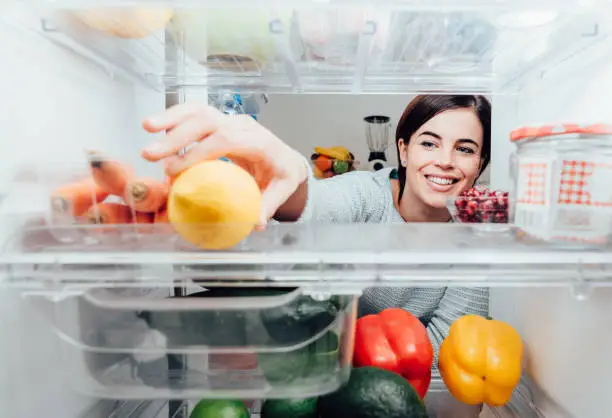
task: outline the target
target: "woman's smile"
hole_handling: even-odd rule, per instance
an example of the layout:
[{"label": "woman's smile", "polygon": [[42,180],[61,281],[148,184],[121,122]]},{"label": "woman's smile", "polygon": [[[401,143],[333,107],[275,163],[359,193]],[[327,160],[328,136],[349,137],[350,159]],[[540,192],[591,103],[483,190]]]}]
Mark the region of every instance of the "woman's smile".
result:
[{"label": "woman's smile", "polygon": [[459,178],[453,176],[445,175],[429,175],[425,174],[424,177],[428,185],[433,191],[443,193],[447,193],[452,191],[455,187],[459,181]]}]

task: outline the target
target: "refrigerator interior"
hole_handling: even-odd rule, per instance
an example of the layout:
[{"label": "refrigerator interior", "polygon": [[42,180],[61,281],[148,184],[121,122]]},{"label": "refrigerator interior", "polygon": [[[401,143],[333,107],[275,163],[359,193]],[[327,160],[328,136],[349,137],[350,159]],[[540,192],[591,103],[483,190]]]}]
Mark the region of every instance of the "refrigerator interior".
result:
[{"label": "refrigerator interior", "polygon": [[[275,124],[265,113],[285,99],[305,115],[319,92],[348,98],[357,93],[360,101],[383,94],[406,96],[424,91],[491,94],[493,103],[492,187],[510,189],[508,131],[523,124],[553,121],[609,121],[608,99],[612,93],[612,22],[612,2],[545,1],[534,11],[529,2],[437,1],[429,5],[386,1],[387,7],[356,9],[361,2],[343,1],[339,14],[310,10],[301,21],[268,1],[250,21],[231,8],[218,18],[225,31],[210,42],[221,51],[225,38],[243,54],[252,53],[257,42],[266,42],[255,65],[248,61],[223,61],[220,66],[202,66],[197,23],[189,22],[193,10],[217,4],[213,0],[185,1],[167,28],[142,39],[119,39],[93,29],[44,2],[5,4],[0,23],[0,55],[4,57],[0,81],[5,98],[0,115],[0,146],[3,175],[0,179],[1,238],[0,273],[4,283],[0,288],[2,377],[1,396],[7,416],[107,417],[119,407],[116,417],[168,416],[167,401],[98,401],[96,396],[78,394],[61,379],[68,369],[54,318],[72,296],[66,284],[76,285],[82,279],[111,282],[114,274],[124,281],[125,271],[99,269],[112,264],[105,252],[90,248],[82,253],[60,248],[55,253],[15,251],[11,240],[22,235],[23,224],[48,212],[45,174],[82,169],[85,148],[97,148],[126,160],[147,175],[159,176],[159,170],[139,160],[139,150],[153,138],[139,126],[145,116],[162,111],[168,102],[206,100],[208,92],[222,89],[270,93],[272,101],[262,109],[262,124]],[[387,236],[417,252],[435,247],[433,238],[413,247],[391,231],[380,232],[381,238],[366,243],[367,231],[341,230],[353,245],[329,239],[333,232],[286,227],[299,237],[297,253],[320,261],[326,249],[348,264],[364,254],[382,254],[382,266],[340,272],[348,277],[343,285],[325,285],[339,276],[331,270],[321,274],[303,268],[301,283],[319,292],[353,292],[373,277],[424,283],[423,277],[442,277],[436,284],[491,285],[491,314],[514,325],[524,338],[527,351],[527,371],[546,395],[536,400],[542,416],[548,416],[599,417],[612,406],[606,387],[612,369],[606,357],[612,348],[609,281],[610,253],[553,253],[548,266],[527,262],[522,271],[516,260],[532,260],[527,253],[508,241],[487,244],[468,238],[473,254],[483,252],[463,274],[446,271],[446,266],[430,262],[434,269],[426,274],[410,264],[392,272],[392,245],[383,241]],[[170,293],[173,266],[189,269],[192,263],[173,260],[178,248],[169,245],[159,266],[169,276],[157,277],[146,267],[147,259],[139,249],[124,253],[143,277],[153,277],[151,288]],[[248,244],[274,255],[280,234]],[[595,279],[582,273],[582,265],[590,260],[605,271]],[[255,22],[273,22],[245,37],[237,28]],[[256,277],[267,275],[264,259],[246,263]],[[452,239],[432,254],[445,257],[457,250]],[[290,252],[277,251],[281,267],[296,264]],[[71,9],[94,2],[76,1],[57,2]],[[477,272],[477,265],[493,271],[497,281]],[[63,268],[67,259],[80,265],[78,271]],[[482,261],[495,252],[500,255],[498,264]],[[211,279],[215,267],[198,273],[202,279]],[[321,144],[314,142],[294,145],[302,151]],[[228,7],[246,7],[238,0],[225,2]],[[294,1],[297,11],[311,3]],[[509,270],[496,270],[503,263]]]}]

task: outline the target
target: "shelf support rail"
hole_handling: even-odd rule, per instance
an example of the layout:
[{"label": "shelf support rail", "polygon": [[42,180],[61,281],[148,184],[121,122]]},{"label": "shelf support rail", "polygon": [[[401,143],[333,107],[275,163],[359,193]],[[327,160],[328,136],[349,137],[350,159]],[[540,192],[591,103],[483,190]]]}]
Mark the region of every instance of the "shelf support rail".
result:
[{"label": "shelf support rail", "polygon": [[279,54],[282,60],[288,77],[294,91],[298,92],[302,91],[302,87],[297,65],[292,53],[289,39],[289,32],[283,22],[278,19],[275,19],[269,22],[269,31],[271,34]]},{"label": "shelf support rail", "polygon": [[355,70],[355,75],[352,87],[352,93],[359,93],[362,89],[366,74],[367,73],[368,61],[370,54],[373,38],[377,31],[377,25],[375,21],[368,20],[365,24],[364,30],[360,33],[357,52]]}]

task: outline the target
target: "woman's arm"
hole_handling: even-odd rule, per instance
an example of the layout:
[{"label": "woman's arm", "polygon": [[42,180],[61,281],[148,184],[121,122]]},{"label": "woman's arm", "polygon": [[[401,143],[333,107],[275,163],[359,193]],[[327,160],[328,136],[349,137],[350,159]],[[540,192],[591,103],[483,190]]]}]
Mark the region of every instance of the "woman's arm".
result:
[{"label": "woman's arm", "polygon": [[305,221],[311,219],[334,222],[366,220],[369,212],[376,211],[385,200],[381,193],[381,186],[374,181],[371,173],[359,172],[348,173],[326,181],[316,181],[313,177],[308,160],[250,117],[245,115],[225,115],[213,107],[195,103],[172,106],[161,114],[143,121],[143,126],[148,132],[155,133],[166,131],[165,138],[151,144],[142,151],[142,157],[151,162],[164,160],[166,172],[172,178],[188,168],[205,160],[212,160],[224,156],[250,173],[263,190],[259,223],[264,224],[272,218],[282,221]]},{"label": "woman's arm", "polygon": [[488,315],[489,307],[489,289],[477,287],[471,288],[462,288],[448,287],[427,327],[427,330],[434,349],[434,369],[437,373],[438,354],[440,345],[446,337],[453,322],[460,317],[467,314],[474,314],[484,316]]},{"label": "woman's arm", "polygon": [[375,180],[372,173],[356,171],[331,178],[322,180],[315,179],[311,173],[306,181],[302,183],[286,202],[280,206],[274,217],[277,221],[286,222],[303,222],[311,220],[342,223],[347,222],[366,222],[382,203],[386,201],[385,191]]}]

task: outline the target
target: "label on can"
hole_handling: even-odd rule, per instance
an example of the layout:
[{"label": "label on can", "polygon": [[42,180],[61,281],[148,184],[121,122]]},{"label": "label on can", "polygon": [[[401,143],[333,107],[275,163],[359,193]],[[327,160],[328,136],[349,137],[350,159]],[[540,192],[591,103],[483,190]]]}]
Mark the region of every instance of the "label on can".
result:
[{"label": "label on can", "polygon": [[551,190],[553,166],[551,160],[547,158],[521,158],[518,163],[516,175],[515,206],[515,225],[535,236],[546,239],[548,235],[550,219],[551,201]]},{"label": "label on can", "polygon": [[612,163],[609,159],[593,157],[592,155],[585,154],[566,156],[558,160],[558,175],[556,199],[557,206],[555,215],[554,234],[555,239],[587,241],[596,243],[604,241],[610,232],[612,217],[612,188],[608,185],[612,175]]}]

